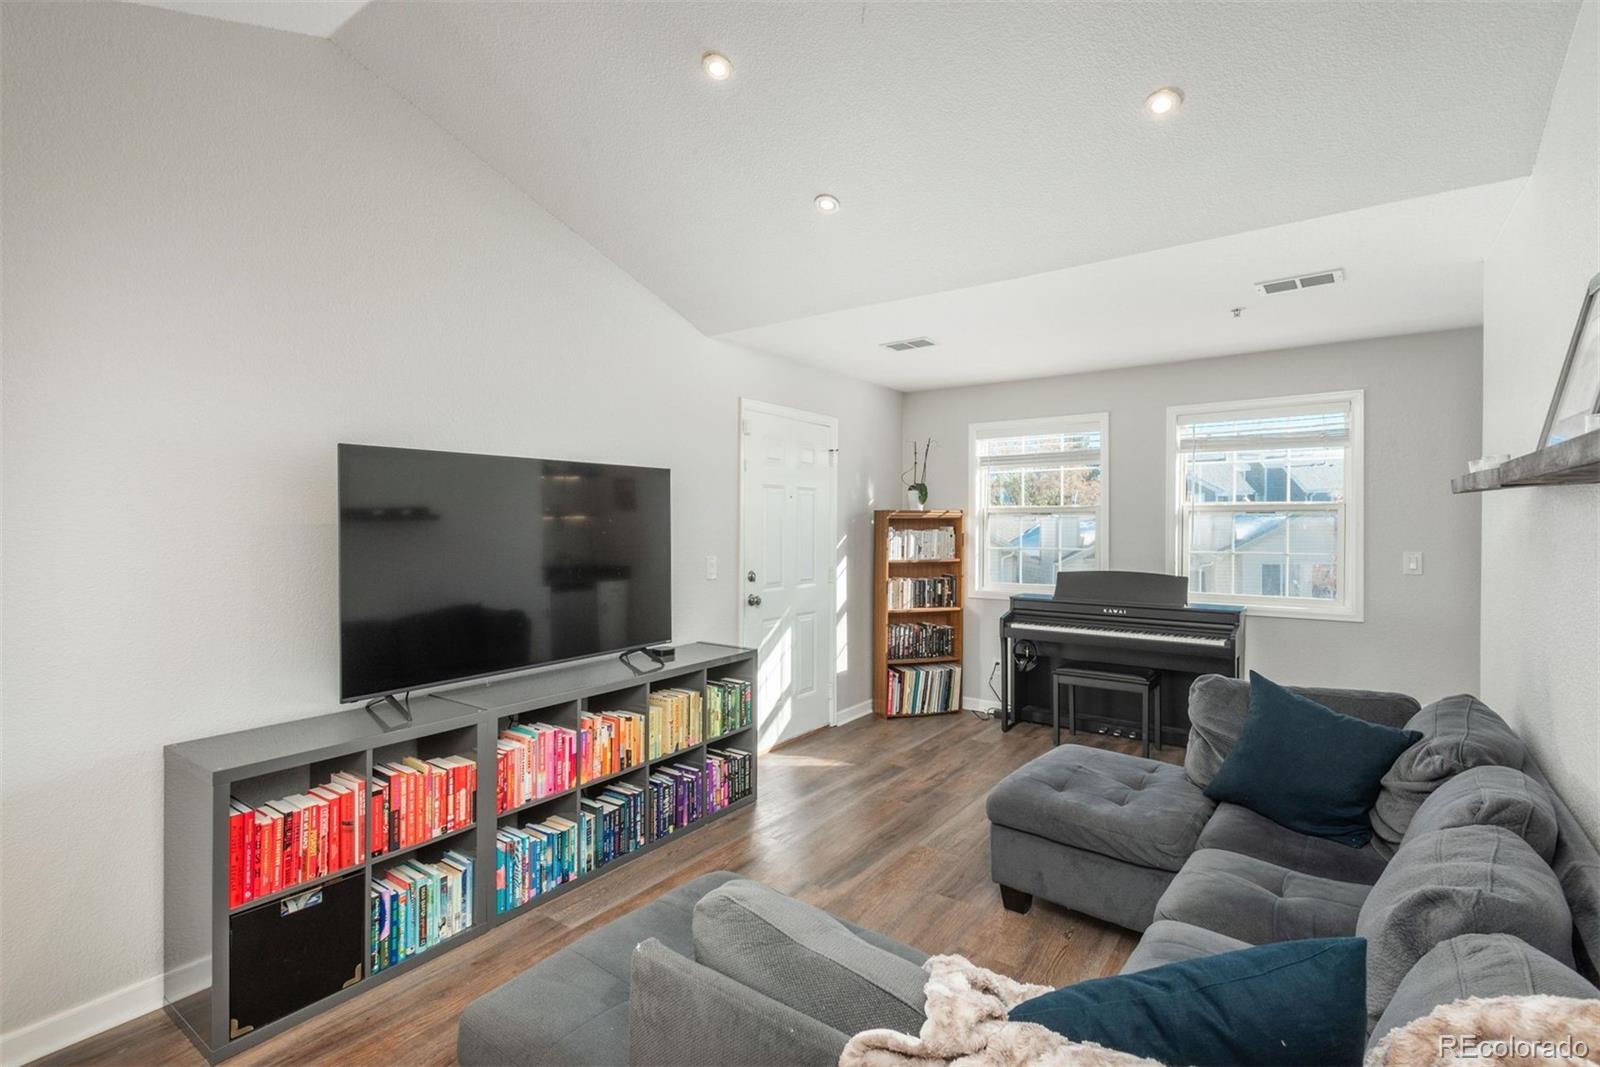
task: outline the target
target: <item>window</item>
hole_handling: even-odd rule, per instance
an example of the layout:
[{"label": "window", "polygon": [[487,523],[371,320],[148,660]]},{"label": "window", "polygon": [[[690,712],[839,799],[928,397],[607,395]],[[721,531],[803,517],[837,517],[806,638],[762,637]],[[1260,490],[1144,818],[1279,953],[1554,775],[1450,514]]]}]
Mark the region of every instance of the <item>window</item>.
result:
[{"label": "window", "polygon": [[1345,393],[1169,408],[1169,443],[1176,508],[1171,547],[1177,573],[1188,575],[1191,601],[1242,604],[1259,614],[1353,620],[1361,619],[1361,479],[1362,393]]},{"label": "window", "polygon": [[974,575],[979,592],[1053,591],[1057,571],[1105,568],[1108,564],[1105,544],[1107,505],[1105,470],[1107,415],[1089,415],[971,425],[972,503]]}]

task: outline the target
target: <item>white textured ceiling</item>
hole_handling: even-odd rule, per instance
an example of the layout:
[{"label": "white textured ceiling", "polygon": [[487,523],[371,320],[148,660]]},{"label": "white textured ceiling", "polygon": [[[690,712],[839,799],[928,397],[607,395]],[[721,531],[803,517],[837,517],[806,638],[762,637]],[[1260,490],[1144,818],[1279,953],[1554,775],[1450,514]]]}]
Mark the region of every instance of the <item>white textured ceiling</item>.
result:
[{"label": "white textured ceiling", "polygon": [[[1384,3],[1309,0],[1275,3],[511,3],[372,3],[336,32],[333,40],[704,331],[719,334],[1040,274],[1527,175],[1577,8],[1572,2]],[[1352,270],[1351,300],[1369,268],[1414,289],[1413,304],[1441,295],[1421,282],[1437,266],[1462,279],[1471,261],[1448,261],[1417,245],[1383,244],[1398,260],[1357,264],[1360,244],[1335,263],[1273,237],[1239,264],[1268,277],[1341,264]],[[1145,330],[1172,305],[1174,289],[1155,289],[1146,301],[1123,296],[1124,325]],[[1171,120],[1155,121],[1140,109],[1145,94],[1166,83],[1182,87],[1189,100]],[[735,334],[804,358],[843,358],[803,349],[801,330]],[[1205,266],[1180,256],[1161,276],[1180,289],[1209,283]],[[733,58],[734,78],[718,85],[702,76],[698,57],[711,48]],[[821,190],[840,196],[844,210],[824,219],[810,205]],[[908,318],[893,334],[951,331]],[[1068,336],[1059,347],[1086,351],[1088,337]],[[827,319],[810,336],[835,346]]]},{"label": "white textured ceiling", "polygon": [[[1482,323],[1482,262],[1526,179],[1514,179],[1015,279],[824,314],[726,334],[726,340],[905,390],[1050,375],[1476,325]],[[1347,271],[1344,283],[1268,297],[1256,293],[1253,283],[1335,268]],[[937,345],[905,354],[887,351],[878,344],[925,334]]]},{"label": "white textured ceiling", "polygon": [[133,0],[143,4],[201,16],[210,17],[314,36],[329,37],[366,4],[367,0]]}]

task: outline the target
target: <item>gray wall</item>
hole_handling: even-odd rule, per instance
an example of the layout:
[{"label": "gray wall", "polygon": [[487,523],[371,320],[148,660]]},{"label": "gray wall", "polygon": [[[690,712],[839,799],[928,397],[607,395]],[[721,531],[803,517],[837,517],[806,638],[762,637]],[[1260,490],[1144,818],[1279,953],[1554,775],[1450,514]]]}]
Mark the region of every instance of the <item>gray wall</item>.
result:
[{"label": "gray wall", "polygon": [[[1600,595],[1600,485],[1512,489],[1483,494],[1482,671],[1484,698],[1516,724],[1592,838],[1600,839]],[[1583,6],[1553,101],[1534,171],[1485,266],[1483,441],[1486,452],[1524,454],[1536,446],[1588,279],[1600,269],[1600,63],[1597,59],[1600,5],[1591,0]]]},{"label": "gray wall", "polygon": [[[898,497],[899,394],[708,340],[327,41],[129,4],[18,4],[3,4],[4,658],[0,827],[4,944],[0,1015],[8,1059],[47,1037],[69,1038],[159,1005],[162,743],[324,712],[337,702],[335,441],[670,466],[673,470],[674,631],[677,638],[736,639],[738,397],[747,396],[836,415],[841,423],[841,554],[869,560],[870,510]],[[851,566],[847,594],[848,656],[838,695],[843,708],[869,698],[870,566]],[[705,580],[704,556],[720,556],[720,579]],[[87,1005],[85,1011],[17,1033],[50,1015]]]},{"label": "gray wall", "polygon": [[[1481,338],[1478,330],[1461,330],[1217,358],[1157,366],[909,394],[902,410],[906,437],[936,440],[929,479],[932,506],[967,507],[967,429],[970,422],[1100,411],[1110,412],[1110,563],[1116,569],[1166,571],[1166,408],[1170,405],[1363,388],[1365,392],[1365,619],[1364,623],[1259,617],[1248,620],[1248,665],[1286,683],[1394,688],[1427,699],[1478,687],[1479,501],[1450,495],[1449,479],[1480,452]],[[973,600],[967,611],[966,696],[993,699],[988,683],[999,649],[997,631],[1005,600]],[[1409,548],[1425,552],[1425,574],[1402,577],[1401,553]]]}]

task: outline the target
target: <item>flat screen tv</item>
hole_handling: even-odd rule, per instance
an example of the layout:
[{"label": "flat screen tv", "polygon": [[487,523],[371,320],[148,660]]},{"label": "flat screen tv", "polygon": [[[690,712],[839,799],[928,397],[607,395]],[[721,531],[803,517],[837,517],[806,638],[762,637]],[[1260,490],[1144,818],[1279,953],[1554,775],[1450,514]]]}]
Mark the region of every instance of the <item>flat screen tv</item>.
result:
[{"label": "flat screen tv", "polygon": [[664,642],[670,639],[670,473],[667,469],[340,444],[338,452],[341,667],[341,699],[350,701]]}]

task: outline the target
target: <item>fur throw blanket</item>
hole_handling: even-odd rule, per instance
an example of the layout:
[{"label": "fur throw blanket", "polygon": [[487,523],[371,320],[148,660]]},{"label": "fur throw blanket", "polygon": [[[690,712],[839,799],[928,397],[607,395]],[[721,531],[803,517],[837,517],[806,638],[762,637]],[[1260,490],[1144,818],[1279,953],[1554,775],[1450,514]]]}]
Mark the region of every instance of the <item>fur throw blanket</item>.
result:
[{"label": "fur throw blanket", "polygon": [[1593,1067],[1600,1064],[1600,1000],[1534,995],[1491,998],[1467,998],[1440,1006],[1430,1014],[1387,1033],[1368,1052],[1365,1067]]},{"label": "fur throw blanket", "polygon": [[925,985],[925,1021],[917,1037],[887,1029],[868,1030],[851,1037],[840,1056],[839,1067],[1161,1067],[1153,1061],[1086,1042],[1075,1042],[1036,1023],[1007,1021],[1009,1008],[1053,990],[1049,987],[1022,983],[977,966],[957,954],[931,957],[923,965],[930,975]]}]

